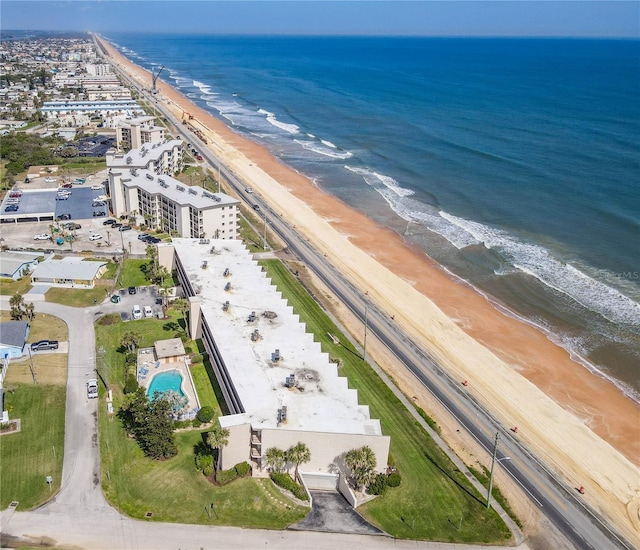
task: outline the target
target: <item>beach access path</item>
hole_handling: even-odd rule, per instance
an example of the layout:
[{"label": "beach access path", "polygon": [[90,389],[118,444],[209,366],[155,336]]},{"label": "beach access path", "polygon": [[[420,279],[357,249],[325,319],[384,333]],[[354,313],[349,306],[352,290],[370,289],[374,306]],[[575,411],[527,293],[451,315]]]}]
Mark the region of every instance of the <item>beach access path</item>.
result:
[{"label": "beach access path", "polygon": [[[568,486],[586,486],[585,500],[599,513],[610,520],[632,540],[638,540],[640,489],[638,421],[640,409],[607,381],[592,375],[542,332],[498,310],[488,300],[435,265],[424,254],[405,245],[399,235],[375,224],[367,217],[322,192],[306,178],[277,161],[261,147],[240,136],[160,80],[155,101],[180,121],[187,112],[194,117],[191,121],[207,139],[209,151],[242,180],[250,182],[256,194],[271,205],[272,210],[307,239],[380,310],[388,313],[408,336],[426,350],[453,379],[469,380],[468,396],[485,405],[504,426],[519,426],[518,439],[562,478]],[[380,362],[409,396],[415,394],[417,404],[427,410],[438,409],[427,392],[416,388],[415,379],[392,360]],[[150,75],[102,41],[113,62],[142,89],[149,87]],[[347,314],[342,321],[357,334],[362,325]]]}]

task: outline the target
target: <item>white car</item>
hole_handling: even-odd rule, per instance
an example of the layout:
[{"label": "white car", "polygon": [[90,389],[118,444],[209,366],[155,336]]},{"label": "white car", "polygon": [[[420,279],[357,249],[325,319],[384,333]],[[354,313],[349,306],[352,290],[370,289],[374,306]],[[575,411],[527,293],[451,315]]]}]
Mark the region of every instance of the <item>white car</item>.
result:
[{"label": "white car", "polygon": [[247,187],[246,189],[245,187],[245,192],[249,194],[253,193],[253,189],[251,187]]},{"label": "white car", "polygon": [[153,314],[153,309],[149,306],[145,306],[144,309],[144,316],[148,318],[153,317],[154,313]]},{"label": "white car", "polygon": [[133,319],[137,320],[138,319],[142,319],[143,315],[142,311],[139,305],[134,305],[132,311]]},{"label": "white car", "polygon": [[91,241],[95,241],[103,238],[102,234],[94,233],[90,235],[89,240]]},{"label": "white car", "polygon": [[46,179],[45,177],[45,182],[48,183],[54,183],[58,180],[55,178],[47,177]]},{"label": "white car", "polygon": [[43,234],[36,235],[34,236],[34,240],[47,240],[51,239],[51,235],[47,233],[43,233]]},{"label": "white car", "polygon": [[93,185],[89,188],[92,190],[102,190],[105,188],[101,185]]}]

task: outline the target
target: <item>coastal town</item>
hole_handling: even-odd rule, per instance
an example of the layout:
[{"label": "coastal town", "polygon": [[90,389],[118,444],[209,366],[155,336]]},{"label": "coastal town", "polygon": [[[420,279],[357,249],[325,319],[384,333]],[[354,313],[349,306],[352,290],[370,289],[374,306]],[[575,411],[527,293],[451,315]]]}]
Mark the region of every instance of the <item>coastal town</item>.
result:
[{"label": "coastal town", "polygon": [[[51,530],[38,511],[87,508],[92,518],[105,518],[94,533],[79,533],[60,515],[70,538],[57,542],[88,548],[112,547],[125,515],[156,531],[151,547],[176,547],[190,529],[198,548],[222,526],[249,528],[253,542],[280,547],[269,530],[285,533],[292,548],[305,544],[304,532],[316,546],[386,548],[393,537],[395,546],[432,548],[428,540],[527,548],[574,547],[580,529],[588,529],[591,540],[623,549],[638,536],[638,496],[628,495],[628,481],[638,469],[580,419],[550,399],[471,337],[406,280],[382,267],[385,251],[376,255],[344,238],[357,232],[335,225],[348,218],[337,202],[302,201],[306,177],[288,172],[254,144],[249,144],[162,80],[160,64],[151,73],[135,65],[102,36],[82,33],[68,36],[27,33],[0,41],[0,119],[2,322],[0,349],[5,357],[0,377],[3,547],[19,540],[31,520]],[[590,454],[569,452],[560,445],[567,432]],[[42,438],[42,446],[25,462],[26,438]],[[559,503],[572,509],[562,520],[544,515]],[[354,213],[350,227],[375,228]],[[239,535],[224,532],[233,548]],[[71,471],[71,455],[83,456]],[[483,368],[494,387],[477,374]]]}]

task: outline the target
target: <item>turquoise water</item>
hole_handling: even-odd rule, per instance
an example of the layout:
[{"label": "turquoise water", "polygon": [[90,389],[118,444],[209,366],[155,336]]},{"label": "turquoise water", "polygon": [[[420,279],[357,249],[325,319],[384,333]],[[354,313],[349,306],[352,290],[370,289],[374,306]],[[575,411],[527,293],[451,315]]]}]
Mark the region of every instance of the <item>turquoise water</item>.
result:
[{"label": "turquoise water", "polygon": [[152,377],[147,393],[148,397],[152,399],[156,392],[163,393],[170,390],[177,393],[182,397],[186,396],[182,390],[181,386],[183,379],[182,375],[176,370],[160,373]]},{"label": "turquoise water", "polygon": [[161,78],[235,130],[265,146],[274,156],[312,179],[316,185],[394,231],[473,286],[500,308],[537,326],[592,371],[613,380],[626,394],[640,402],[640,185],[640,40],[482,39],[338,37],[278,37],[117,34],[109,36],[131,60],[149,69],[164,67]]}]

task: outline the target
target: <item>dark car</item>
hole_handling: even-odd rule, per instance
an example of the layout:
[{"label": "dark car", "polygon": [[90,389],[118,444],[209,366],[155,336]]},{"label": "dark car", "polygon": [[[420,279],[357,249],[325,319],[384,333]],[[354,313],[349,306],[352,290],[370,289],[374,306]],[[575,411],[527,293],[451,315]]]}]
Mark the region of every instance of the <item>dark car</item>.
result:
[{"label": "dark car", "polygon": [[115,304],[120,303],[121,299],[121,297],[117,294],[115,294],[111,296],[110,301]]},{"label": "dark car", "polygon": [[40,340],[42,341],[35,342],[31,344],[31,351],[39,351],[54,350],[58,349],[58,341],[52,340]]},{"label": "dark car", "polygon": [[116,222],[112,224],[112,226],[115,230],[115,228],[119,228],[123,226],[123,224],[118,222]]},{"label": "dark car", "polygon": [[133,227],[126,225],[122,225],[122,226],[118,228],[120,232],[121,232],[133,229],[131,228]]},{"label": "dark car", "polygon": [[254,204],[253,207],[253,209],[257,211],[260,210],[260,206],[258,204]]},{"label": "dark car", "polygon": [[146,241],[147,239],[150,235],[146,233],[140,233],[137,238],[142,241]]},{"label": "dark car", "polygon": [[94,211],[93,213],[93,217],[101,217],[106,215],[106,212],[102,211]]},{"label": "dark car", "polygon": [[103,201],[93,201],[92,206],[93,207],[97,207],[104,206],[107,204]]},{"label": "dark car", "polygon": [[132,295],[137,293],[137,288],[135,286],[131,286],[129,287],[128,288],[128,293]]},{"label": "dark car", "polygon": [[62,188],[69,189],[73,187],[74,186],[70,183],[65,183],[60,186]]},{"label": "dark car", "polygon": [[67,213],[63,213],[65,214],[60,214],[60,215],[56,217],[56,221],[66,220],[70,220],[71,218],[71,214]]},{"label": "dark car", "polygon": [[5,212],[15,212],[19,210],[19,206],[15,204],[12,204],[5,207]]},{"label": "dark car", "polygon": [[117,223],[116,220],[110,219],[106,219],[108,220],[103,221],[103,225],[112,225]]}]

